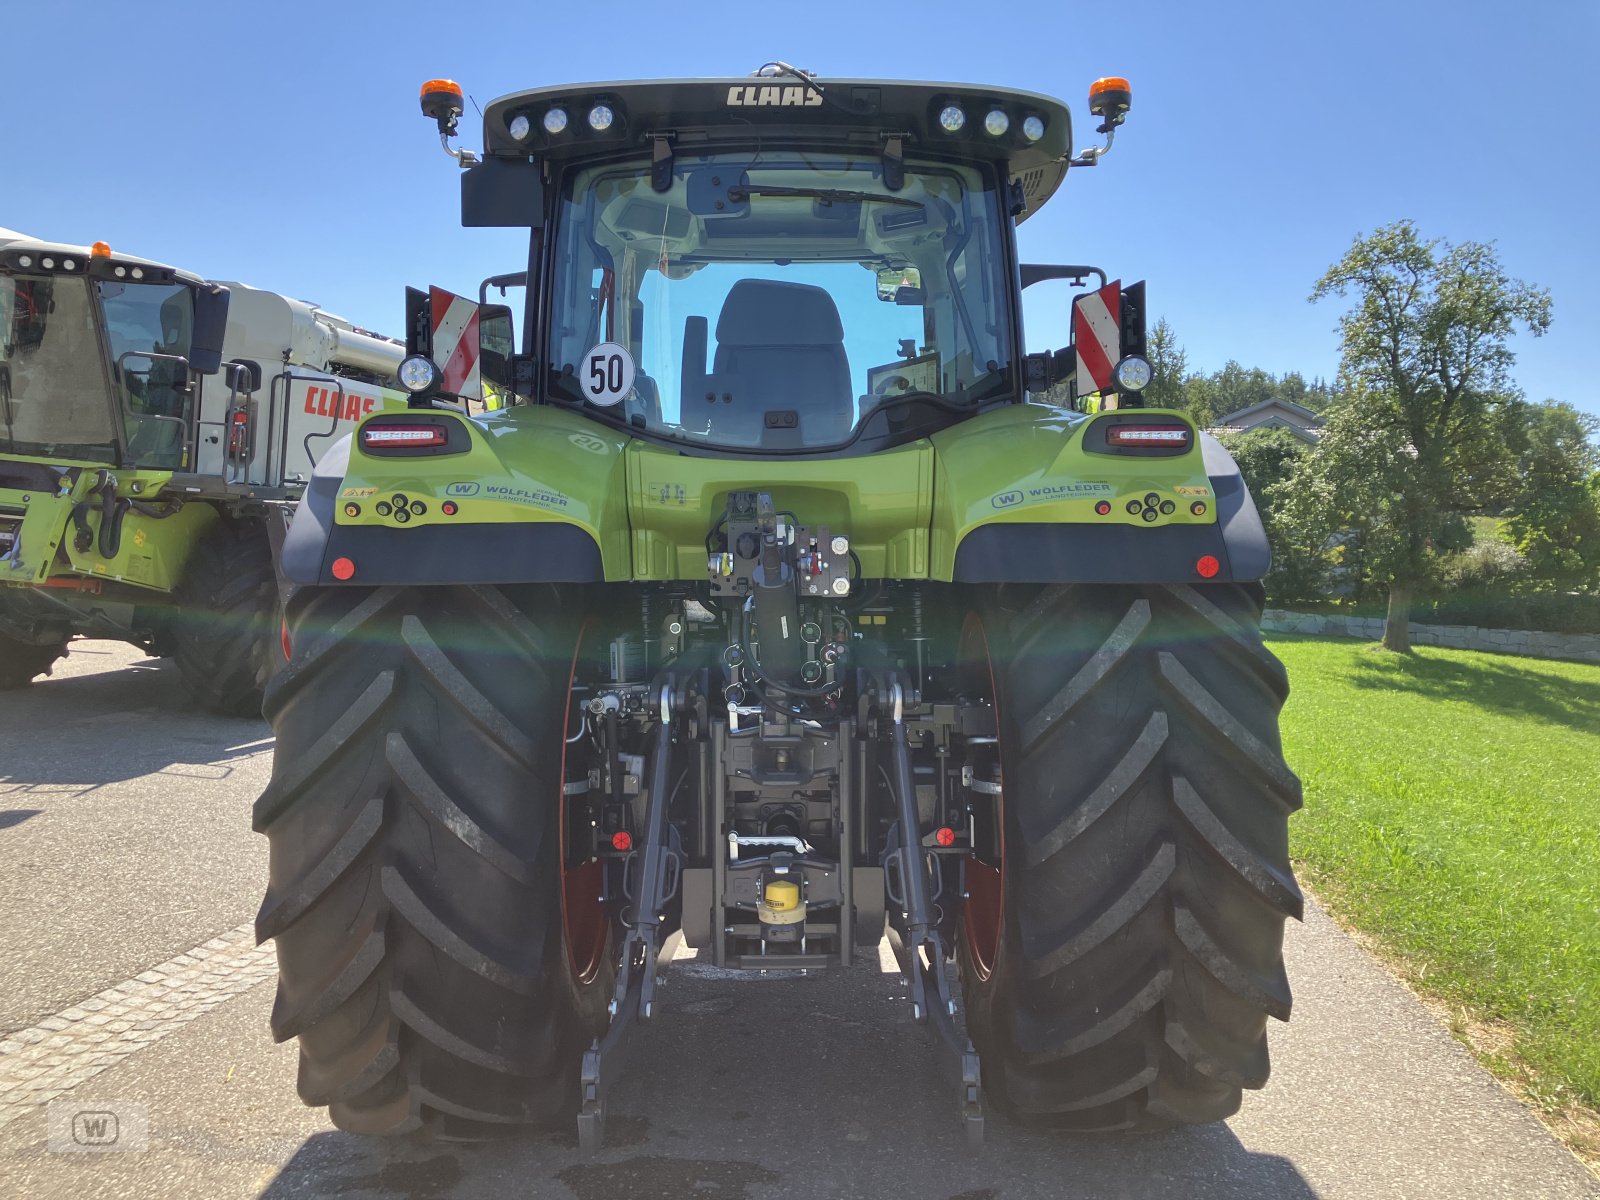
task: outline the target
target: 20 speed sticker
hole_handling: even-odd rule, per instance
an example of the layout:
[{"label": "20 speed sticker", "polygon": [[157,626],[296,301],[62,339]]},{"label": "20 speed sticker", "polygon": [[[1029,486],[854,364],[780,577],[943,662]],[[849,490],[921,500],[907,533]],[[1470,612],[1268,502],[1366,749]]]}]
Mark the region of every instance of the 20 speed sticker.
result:
[{"label": "20 speed sticker", "polygon": [[580,387],[589,401],[597,406],[609,407],[620,403],[632,390],[635,374],[635,364],[626,348],[616,342],[606,342],[596,346],[584,356],[580,370]]}]

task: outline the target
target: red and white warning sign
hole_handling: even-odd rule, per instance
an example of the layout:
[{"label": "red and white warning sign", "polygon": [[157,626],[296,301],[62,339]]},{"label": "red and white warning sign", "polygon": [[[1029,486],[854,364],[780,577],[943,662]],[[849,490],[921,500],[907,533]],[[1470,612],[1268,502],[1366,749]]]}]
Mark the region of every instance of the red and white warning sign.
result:
[{"label": "red and white warning sign", "polygon": [[1079,396],[1112,391],[1112,372],[1121,355],[1121,285],[1119,279],[1077,298],[1073,305],[1073,336],[1076,349],[1077,371],[1076,389]]},{"label": "red and white warning sign", "polygon": [[433,359],[442,371],[441,391],[473,399],[482,399],[479,371],[480,338],[479,327],[479,305],[472,301],[432,285],[429,290]]}]

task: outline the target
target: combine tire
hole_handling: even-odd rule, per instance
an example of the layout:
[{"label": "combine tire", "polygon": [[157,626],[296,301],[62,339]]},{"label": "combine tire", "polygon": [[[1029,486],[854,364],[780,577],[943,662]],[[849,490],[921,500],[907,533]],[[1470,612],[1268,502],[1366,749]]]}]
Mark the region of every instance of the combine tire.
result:
[{"label": "combine tire", "polygon": [[163,637],[164,648],[168,647],[187,691],[199,706],[217,715],[243,717],[260,715],[264,685],[282,660],[278,644],[276,579],[264,524],[260,522],[223,520],[214,524],[191,552],[177,596],[178,605]]},{"label": "combine tire", "polygon": [[565,722],[575,631],[553,612],[549,591],[533,597],[491,587],[459,587],[300,590],[289,602],[291,662],[269,687],[265,709],[278,738],[272,781],[254,808],[254,826],[270,839],[270,884],[256,922],[259,940],[275,939],[280,979],[270,1024],[277,1040],[300,1039],[299,1093],[306,1104],[329,1107],[333,1123],[351,1132],[481,1138],[573,1117],[582,1050],[603,1026],[613,976],[609,953],[569,954],[566,931],[599,911],[597,887],[564,919],[560,822]]},{"label": "combine tire", "polygon": [[0,690],[9,690],[24,687],[39,675],[50,675],[53,671],[53,664],[67,654],[67,639],[42,645],[26,642],[0,633]]},{"label": "combine tire", "polygon": [[997,863],[974,864],[958,947],[972,1033],[982,1055],[985,1086],[1000,1106],[1027,1122],[1080,1130],[1151,1128],[1219,1120],[1238,1111],[1242,1088],[1260,1088],[1269,1074],[1265,1020],[1289,1018],[1291,999],[1281,954],[1284,919],[1301,916],[1302,902],[1287,856],[1287,818],[1300,804],[1300,785],[1282,758],[1276,718],[1288,691],[1284,670],[1259,638],[1260,593],[1244,586],[1051,587],[1014,606],[997,605],[969,618],[966,638],[970,677],[991,681],[999,712],[1004,843]]}]

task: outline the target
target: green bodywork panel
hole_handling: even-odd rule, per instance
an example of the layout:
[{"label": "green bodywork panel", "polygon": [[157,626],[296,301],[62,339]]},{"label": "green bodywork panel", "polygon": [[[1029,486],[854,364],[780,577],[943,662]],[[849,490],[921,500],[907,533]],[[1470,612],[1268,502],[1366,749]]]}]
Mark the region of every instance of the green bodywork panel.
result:
[{"label": "green bodywork panel", "polygon": [[[119,552],[109,560],[100,555],[97,542],[102,518],[98,500],[91,501],[87,519],[96,541],[86,553],[76,550],[70,513],[95,484],[100,464],[10,456],[5,461],[77,470],[76,480],[56,492],[0,487],[0,520],[21,519],[14,552],[0,563],[0,586],[37,587],[75,578],[88,578],[130,585],[150,593],[153,600],[176,589],[189,554],[199,537],[219,518],[210,504],[188,503],[166,518],[153,518],[131,510],[124,515]],[[166,508],[170,499],[156,499],[171,482],[171,471],[116,470],[119,494]]]},{"label": "green bodywork panel", "polygon": [[[1215,523],[1214,504],[1197,440],[1187,453],[1166,458],[1086,452],[1081,439],[1089,419],[1039,404],[1000,407],[927,437],[873,454],[842,457],[717,456],[679,452],[667,444],[639,439],[561,407],[522,406],[465,420],[472,448],[465,454],[408,457],[367,455],[355,437],[335,516],[337,524],[412,529],[430,525],[564,522],[583,528],[598,544],[607,581],[701,580],[707,578],[706,535],[724,511],[731,491],[767,491],[805,524],[848,534],[867,578],[951,580],[960,541],[979,526],[1004,523],[1118,524],[1142,528]],[[1148,522],[1127,507],[1152,493],[1173,503],[1174,511]],[[1164,423],[1190,424],[1180,413],[1140,409],[1140,415]],[[406,520],[397,522],[393,509],[409,506]],[[1111,502],[1109,515],[1094,511],[1099,501]],[[1202,516],[1190,512],[1198,500],[1206,502]]]}]

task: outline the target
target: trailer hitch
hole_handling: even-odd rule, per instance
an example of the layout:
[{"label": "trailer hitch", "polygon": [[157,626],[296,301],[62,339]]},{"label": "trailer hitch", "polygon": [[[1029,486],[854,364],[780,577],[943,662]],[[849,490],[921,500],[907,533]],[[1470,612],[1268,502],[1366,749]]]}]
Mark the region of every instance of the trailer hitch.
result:
[{"label": "trailer hitch", "polygon": [[907,686],[899,672],[889,678],[884,692],[892,704],[892,740],[897,823],[884,854],[885,879],[890,901],[900,906],[906,920],[908,937],[903,958],[915,1022],[933,1026],[941,1068],[958,1089],[958,1113],[969,1152],[982,1150],[985,1130],[979,1058],[971,1041],[955,1025],[956,1006],[945,968],[947,953],[935,910],[929,857],[922,848],[904,708]]},{"label": "trailer hitch", "polygon": [[658,688],[659,722],[650,763],[646,814],[641,841],[630,857],[628,874],[637,878],[631,922],[622,947],[614,994],[608,1008],[610,1020],[603,1036],[597,1037],[583,1056],[580,1075],[581,1103],[577,1120],[580,1149],[586,1156],[599,1152],[604,1140],[607,1090],[625,1068],[631,1027],[637,1022],[647,1022],[652,1018],[664,913],[678,889],[684,855],[675,829],[668,822],[668,781],[674,712],[682,707],[684,697],[675,689],[672,675],[667,675]]}]

